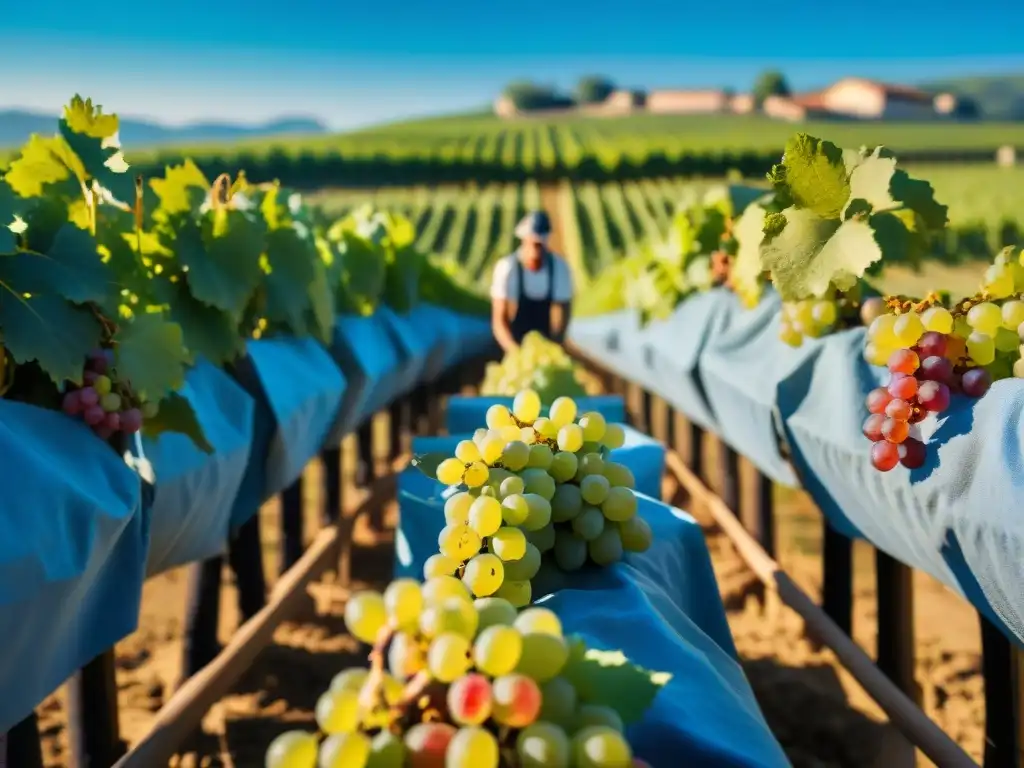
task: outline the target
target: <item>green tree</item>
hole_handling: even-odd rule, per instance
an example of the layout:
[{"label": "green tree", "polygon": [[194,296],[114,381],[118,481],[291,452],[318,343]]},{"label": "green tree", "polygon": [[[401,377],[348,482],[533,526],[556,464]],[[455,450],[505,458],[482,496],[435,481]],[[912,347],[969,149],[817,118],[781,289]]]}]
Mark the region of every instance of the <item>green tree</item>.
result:
[{"label": "green tree", "polygon": [[550,108],[559,104],[560,99],[552,87],[540,85],[529,81],[516,81],[507,85],[504,91],[504,95],[511,100],[515,107],[520,110],[532,110]]},{"label": "green tree", "polygon": [[603,76],[592,75],[581,78],[577,84],[575,93],[577,104],[593,104],[605,101],[616,88],[611,80]]},{"label": "green tree", "polygon": [[789,96],[791,92],[783,74],[776,70],[769,70],[762,73],[755,82],[752,94],[756,105],[760,107],[768,96]]}]

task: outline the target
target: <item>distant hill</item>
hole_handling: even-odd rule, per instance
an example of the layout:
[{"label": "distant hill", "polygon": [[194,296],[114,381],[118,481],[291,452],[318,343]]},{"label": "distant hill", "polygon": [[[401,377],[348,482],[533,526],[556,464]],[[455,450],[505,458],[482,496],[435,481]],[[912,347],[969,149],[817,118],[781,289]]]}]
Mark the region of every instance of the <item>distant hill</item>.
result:
[{"label": "distant hill", "polygon": [[989,120],[1016,121],[1024,120],[1024,75],[1007,75],[1003,76],[985,76],[956,78],[923,84],[921,87],[933,93],[948,92],[972,98],[978,105],[983,118]]},{"label": "distant hill", "polygon": [[[321,134],[327,131],[326,126],[315,119],[303,118],[282,118],[255,126],[251,126],[214,122],[198,123],[175,127],[144,120],[127,118],[120,121],[120,140],[124,147],[147,147],[165,144],[219,142],[245,138],[255,138],[291,134]],[[0,147],[13,148],[23,144],[31,134],[52,135],[56,130],[56,118],[52,115],[21,110],[0,110]]]}]

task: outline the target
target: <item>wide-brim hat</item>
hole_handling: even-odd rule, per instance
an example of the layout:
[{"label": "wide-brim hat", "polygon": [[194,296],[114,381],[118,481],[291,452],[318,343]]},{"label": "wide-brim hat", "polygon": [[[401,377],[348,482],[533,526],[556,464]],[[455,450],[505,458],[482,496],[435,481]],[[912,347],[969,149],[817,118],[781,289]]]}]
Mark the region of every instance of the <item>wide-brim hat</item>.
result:
[{"label": "wide-brim hat", "polygon": [[515,236],[521,240],[533,240],[546,243],[551,233],[551,224],[548,215],[542,211],[533,211],[528,214],[519,222],[514,231]]}]

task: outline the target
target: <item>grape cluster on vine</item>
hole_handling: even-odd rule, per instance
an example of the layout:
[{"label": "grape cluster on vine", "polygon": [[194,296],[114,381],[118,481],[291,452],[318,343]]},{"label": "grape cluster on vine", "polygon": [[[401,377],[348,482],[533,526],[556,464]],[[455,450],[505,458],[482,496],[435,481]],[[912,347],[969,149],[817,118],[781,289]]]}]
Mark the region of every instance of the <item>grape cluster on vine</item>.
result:
[{"label": "grape cluster on vine", "polygon": [[501,361],[488,363],[480,390],[483,396],[512,396],[525,389],[531,389],[539,393],[547,403],[561,396],[577,397],[585,395],[585,391],[578,376],[576,364],[561,346],[536,332],[529,332],[524,337],[520,346],[505,354]]},{"label": "grape cluster on vine", "polygon": [[82,386],[69,389],[63,396],[62,409],[66,414],[81,418],[102,439],[107,440],[119,433],[129,435],[136,433],[141,429],[144,418],[151,418],[156,415],[157,407],[156,403],[147,403],[134,393],[126,382],[118,380],[114,366],[114,352],[107,349],[97,349],[90,354],[86,361]]},{"label": "grape cluster on vine", "polygon": [[931,415],[941,413],[949,407],[952,397],[959,394],[979,399],[993,383],[989,367],[995,360],[996,349],[1008,346],[1002,339],[1009,335],[1014,350],[1024,343],[1024,301],[1009,300],[1001,306],[989,301],[963,301],[953,311],[929,300],[915,306],[892,299],[899,312],[894,315],[886,311],[886,303],[880,299],[865,307],[865,316],[875,313],[867,332],[866,358],[873,363],[885,362],[891,374],[888,384],[869,393],[865,402],[870,413],[863,426],[863,433],[872,441],[871,462],[876,469],[887,472],[900,463],[911,469],[923,466],[926,456],[925,447],[913,426]]},{"label": "grape cluster on vine", "polygon": [[435,477],[445,485],[465,487],[446,498],[445,525],[438,537],[439,552],[425,562],[424,577],[459,576],[477,598],[496,594],[520,608],[532,601],[532,580],[541,570],[545,553],[561,571],[576,571],[591,562],[604,567],[620,560],[625,551],[644,552],[651,544],[651,530],[645,520],[637,515],[638,502],[634,492],[635,480],[628,467],[611,460],[609,452],[625,442],[622,427],[607,423],[600,413],[590,412],[577,416],[577,405],[570,397],[557,398],[551,405],[547,417],[541,417],[542,401],[537,393],[528,389],[515,396],[511,412],[505,405],[493,405],[486,414],[487,426],[457,445],[454,456],[439,463]]},{"label": "grape cluster on vine", "polygon": [[353,668],[341,671],[315,705],[318,734],[291,730],[274,739],[266,754],[266,768],[643,768],[647,764],[634,758],[617,710],[589,702],[579,690],[570,659],[579,638],[565,638],[559,617],[551,611],[537,606],[518,613],[509,601],[495,597],[473,599],[464,583],[449,576],[437,576],[421,585],[410,579],[395,580],[381,593],[369,590],[353,594],[345,608],[345,623],[352,636],[373,646],[369,669]]}]

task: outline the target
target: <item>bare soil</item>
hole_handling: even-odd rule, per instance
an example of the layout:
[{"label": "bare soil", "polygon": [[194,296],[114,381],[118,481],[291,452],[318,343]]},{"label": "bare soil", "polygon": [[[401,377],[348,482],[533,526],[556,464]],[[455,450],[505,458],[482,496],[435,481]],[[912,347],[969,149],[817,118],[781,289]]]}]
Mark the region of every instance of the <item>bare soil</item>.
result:
[{"label": "bare soil", "polygon": [[[908,764],[908,748],[877,708],[827,650],[819,650],[805,637],[801,621],[784,607],[766,614],[756,599],[756,582],[724,535],[699,508],[691,510],[703,523],[737,648],[767,720],[796,767],[895,768]],[[357,643],[344,632],[342,594],[330,574],[310,588],[312,599],[304,615],[279,627],[273,641],[241,681],[206,715],[201,730],[170,764],[178,768],[262,768],[265,747],[281,730],[312,725],[315,700],[338,670],[360,663]],[[967,605],[928,577],[916,575],[918,658],[917,674],[928,714],[980,761],[983,736],[983,704],[977,619]],[[179,676],[186,569],[177,569],[146,582],[138,630],[117,646],[117,663],[122,736],[133,744],[145,735],[157,711],[168,699]],[[779,550],[782,566],[814,596],[820,589],[820,516],[804,494],[786,491],[777,497]],[[388,505],[383,535],[357,525],[353,545],[353,586],[383,584],[390,578],[396,506]],[[855,639],[872,654],[875,629],[873,573],[870,547],[857,545]],[[53,768],[68,764],[63,690],[48,698],[39,708],[46,766]],[[268,573],[276,573],[278,504],[271,502],[261,511]],[[237,625],[233,585],[224,584],[221,637],[226,641]],[[319,465],[307,468],[310,535],[315,531],[314,512],[318,505]],[[918,755],[918,765],[931,764]]]}]

